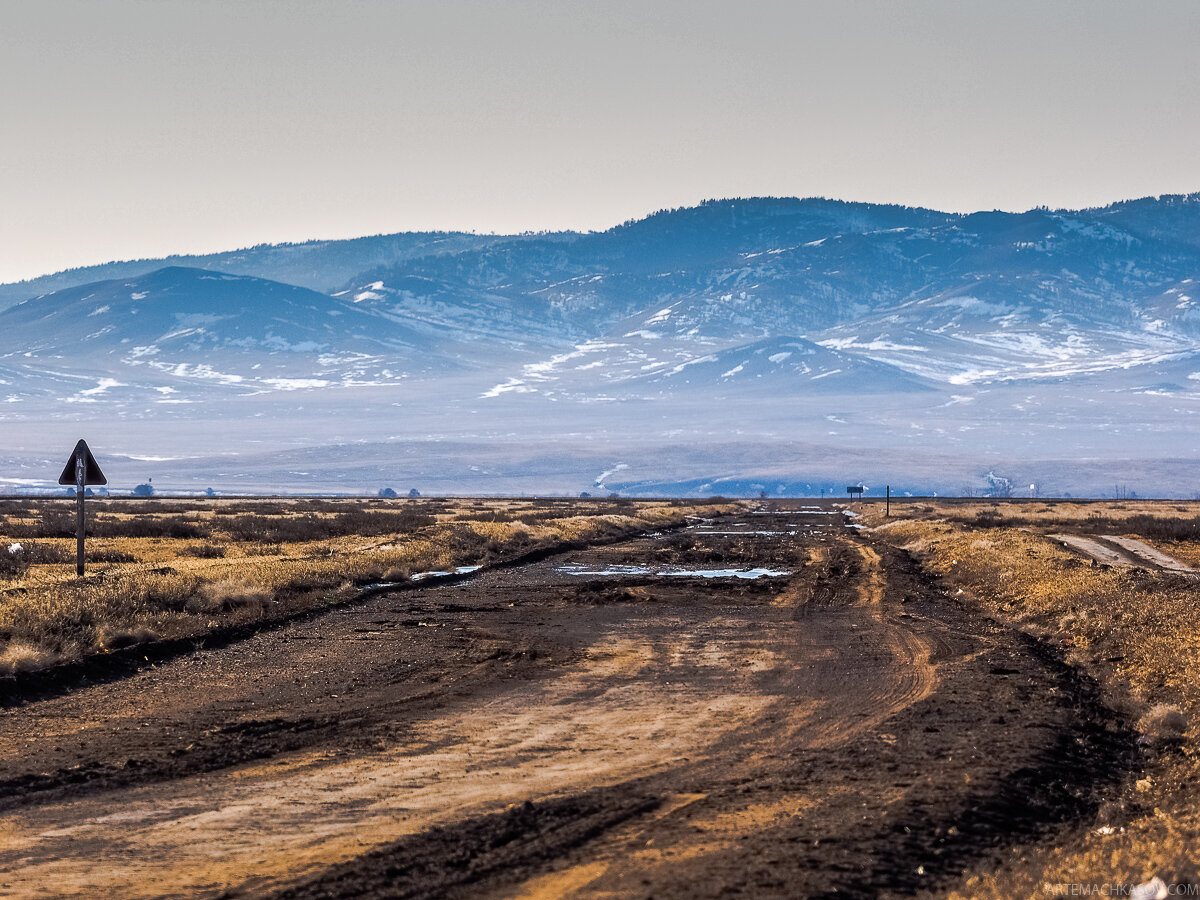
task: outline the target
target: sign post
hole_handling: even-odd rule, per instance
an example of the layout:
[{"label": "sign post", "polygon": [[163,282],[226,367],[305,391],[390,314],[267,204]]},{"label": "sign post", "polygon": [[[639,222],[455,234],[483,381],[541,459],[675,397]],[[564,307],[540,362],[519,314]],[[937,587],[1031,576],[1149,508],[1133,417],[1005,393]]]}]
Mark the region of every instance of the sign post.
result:
[{"label": "sign post", "polygon": [[107,485],[107,479],[101,471],[85,441],[80,438],[59,479],[59,485],[75,485],[77,500],[77,576],[82,577],[85,571],[85,487],[89,485]]}]

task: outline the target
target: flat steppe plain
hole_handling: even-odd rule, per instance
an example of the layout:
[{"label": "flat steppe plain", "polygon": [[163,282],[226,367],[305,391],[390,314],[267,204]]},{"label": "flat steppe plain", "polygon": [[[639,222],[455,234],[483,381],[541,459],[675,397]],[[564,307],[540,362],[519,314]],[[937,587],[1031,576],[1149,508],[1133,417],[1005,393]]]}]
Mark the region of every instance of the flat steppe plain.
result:
[{"label": "flat steppe plain", "polygon": [[[1007,507],[915,506],[886,519],[878,507],[794,502],[585,508],[475,502],[468,513],[439,506],[401,531],[266,543],[254,554],[221,529],[118,551],[81,583],[48,561],[13,576],[8,639],[31,649],[11,655],[0,725],[0,895],[19,897],[379,897],[1038,896],[1069,883],[1131,884],[1157,875],[1180,885],[1195,875],[1187,776],[1194,764],[1190,696],[1165,668],[1137,655],[1151,609],[1196,601],[1193,577],[1128,558],[1128,567],[1097,563],[1054,536],[1101,528],[1077,509],[1033,523]],[[58,591],[94,618],[60,629],[33,623]],[[1187,540],[1156,538],[1138,533],[1171,559],[1192,560]],[[147,584],[140,605],[122,605],[112,585]],[[487,546],[463,538],[451,521],[490,527]],[[178,549],[200,541],[212,548],[187,555],[205,573],[191,575]],[[442,572],[485,563],[478,571],[414,579],[430,561]],[[400,557],[418,539],[443,556]],[[325,580],[296,587],[306,564]],[[174,585],[155,594],[154,577]]]}]

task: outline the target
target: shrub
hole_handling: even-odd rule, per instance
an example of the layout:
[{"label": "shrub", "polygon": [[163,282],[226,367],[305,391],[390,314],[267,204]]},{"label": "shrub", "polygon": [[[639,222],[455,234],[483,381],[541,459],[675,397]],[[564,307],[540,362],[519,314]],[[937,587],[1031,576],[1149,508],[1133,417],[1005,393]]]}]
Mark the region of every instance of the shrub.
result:
[{"label": "shrub", "polygon": [[187,602],[188,611],[205,613],[223,611],[248,610],[261,614],[262,610],[272,599],[272,595],[262,585],[247,579],[228,579],[202,585],[196,595]]},{"label": "shrub", "polygon": [[207,559],[222,558],[226,556],[226,550],[223,546],[208,544],[187,546],[180,549],[179,554],[183,556],[188,556]]},{"label": "shrub", "polygon": [[0,579],[13,580],[24,576],[30,565],[22,544],[13,544],[6,547],[0,544]]},{"label": "shrub", "polygon": [[418,510],[387,510],[353,509],[327,517],[309,514],[277,518],[259,515],[221,516],[215,525],[226,530],[234,540],[275,543],[312,541],[345,536],[377,536],[385,534],[409,532],[436,523],[433,517]]},{"label": "shrub", "polygon": [[99,629],[97,636],[97,644],[101,649],[113,650],[155,640],[159,637],[158,633],[151,629],[143,626],[128,628],[106,626]]},{"label": "shrub", "polygon": [[119,564],[136,563],[140,561],[136,556],[125,552],[113,550],[101,550],[87,553],[87,559],[92,562],[107,564]]},{"label": "shrub", "polygon": [[205,523],[195,519],[152,517],[138,516],[124,519],[99,519],[89,524],[88,533],[100,537],[150,537],[182,539],[206,538],[211,535],[211,528]]},{"label": "shrub", "polygon": [[36,670],[52,665],[59,660],[59,655],[42,647],[20,641],[11,641],[0,654],[0,672],[11,674]]},{"label": "shrub", "polygon": [[13,543],[11,544],[0,544],[0,578],[10,580],[22,577],[31,565],[63,564],[74,561],[74,555],[53,545],[30,543]]}]

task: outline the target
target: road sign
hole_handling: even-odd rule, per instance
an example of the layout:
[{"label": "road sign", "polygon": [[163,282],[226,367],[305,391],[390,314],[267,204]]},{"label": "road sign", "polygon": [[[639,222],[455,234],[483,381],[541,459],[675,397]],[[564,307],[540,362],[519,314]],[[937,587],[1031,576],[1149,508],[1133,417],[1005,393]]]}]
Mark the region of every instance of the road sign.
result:
[{"label": "road sign", "polygon": [[861,495],[865,490],[864,486],[859,485],[859,486],[846,486],[846,492],[851,495],[856,494]]},{"label": "road sign", "polygon": [[80,438],[60,477],[59,483],[65,485],[75,484],[77,496],[77,576],[82,577],[85,571],[85,485],[104,485],[108,482],[100,469],[85,441]]},{"label": "road sign", "polygon": [[80,439],[72,453],[59,479],[59,485],[79,485],[77,474],[77,463],[82,457],[84,469],[82,485],[86,486],[97,485],[106,485],[107,481],[85,441]]}]

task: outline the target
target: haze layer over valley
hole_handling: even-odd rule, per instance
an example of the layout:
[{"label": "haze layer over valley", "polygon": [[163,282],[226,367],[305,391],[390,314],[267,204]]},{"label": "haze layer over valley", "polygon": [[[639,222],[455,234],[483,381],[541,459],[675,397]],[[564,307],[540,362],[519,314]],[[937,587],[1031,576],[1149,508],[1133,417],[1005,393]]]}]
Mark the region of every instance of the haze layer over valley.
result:
[{"label": "haze layer over valley", "polygon": [[161,489],[370,493],[385,485],[434,493],[820,494],[857,482],[902,492],[1192,496],[1200,479],[1193,439],[1200,389],[1200,195],[1174,195],[1086,210],[954,215],[923,209],[811,199],[724,200],[661,213],[602,232],[504,235],[425,233],[258,247],[224,254],[107,264],[0,287],[1,488],[48,490],[75,438],[86,436],[118,491],[151,477]]}]

